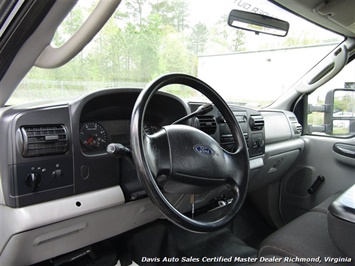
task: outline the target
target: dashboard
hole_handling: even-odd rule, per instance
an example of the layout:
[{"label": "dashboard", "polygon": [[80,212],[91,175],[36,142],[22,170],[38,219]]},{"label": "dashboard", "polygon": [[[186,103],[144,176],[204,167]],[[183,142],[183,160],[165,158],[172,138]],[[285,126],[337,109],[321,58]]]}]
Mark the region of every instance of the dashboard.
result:
[{"label": "dashboard", "polygon": [[[106,148],[109,143],[119,143],[129,147],[129,141],[130,118],[135,101],[139,94],[140,90],[122,90],[105,90],[90,94],[70,103],[57,104],[27,105],[15,108],[8,108],[2,112],[2,129],[9,129],[3,136],[1,142],[8,159],[2,167],[2,175],[10,178],[2,178],[2,186],[6,205],[12,207],[22,207],[61,198],[119,185],[123,183],[122,187],[136,187],[128,192],[130,198],[136,198],[137,193],[143,193],[135,173],[135,169],[131,162],[113,157],[107,154]],[[186,115],[189,111],[188,105],[176,97],[159,92],[152,100],[147,110],[143,129],[150,134]]]},{"label": "dashboard", "polygon": [[[0,112],[0,150],[1,156],[0,173],[1,177],[0,212],[5,218],[2,225],[4,229],[0,243],[0,248],[4,265],[27,265],[69,252],[102,240],[109,238],[158,219],[161,215],[147,196],[137,177],[136,168],[129,156],[114,157],[105,150],[110,143],[121,143],[128,151],[130,147],[130,120],[134,104],[141,90],[137,89],[107,89],[90,93],[74,101],[34,103],[18,106],[2,108]],[[303,149],[305,144],[301,137],[302,129],[293,113],[280,110],[255,110],[240,106],[228,104],[243,132],[244,139],[248,147],[250,168],[249,179],[249,193],[266,185],[279,180],[294,162]],[[146,111],[143,129],[148,135],[153,133],[198,109],[204,102],[186,102],[168,93],[158,93],[153,96]],[[214,106],[210,112],[189,119],[182,123],[199,129],[218,141],[225,150],[233,152],[238,145],[233,140],[229,129],[223,117]],[[228,205],[228,188],[222,187],[195,196],[196,212],[205,212],[215,208],[215,203],[224,200]],[[190,197],[166,193],[166,198],[182,212],[190,210]],[[15,254],[19,249],[24,250],[20,257]]]},{"label": "dashboard", "polygon": [[[33,105],[5,109],[1,115],[2,140],[3,150],[7,156],[7,162],[2,167],[2,175],[10,178],[1,178],[5,205],[12,207],[23,207],[60,198],[84,193],[118,185],[122,188],[126,201],[136,200],[146,195],[138,180],[133,162],[127,158],[117,158],[108,154],[105,150],[110,143],[118,143],[130,149],[130,118],[135,101],[139,95],[140,89],[112,89],[95,92],[69,103]],[[267,145],[272,143],[299,137],[300,131],[296,118],[291,112],[277,111],[259,111],[231,104],[230,107],[242,129],[248,147],[252,178],[265,166]],[[204,103],[196,102],[185,102],[175,96],[165,93],[158,93],[152,99],[147,109],[143,130],[148,134],[152,134],[160,130],[163,126],[168,125],[194,111]],[[229,129],[218,109],[214,108],[209,113],[189,119],[185,124],[198,128],[216,139],[225,150],[233,152],[236,147]],[[266,180],[261,176],[253,179],[262,179],[262,182],[251,182],[251,188],[264,184]],[[293,161],[299,152],[298,150],[290,160]],[[268,168],[268,174],[273,173]],[[295,127],[291,122],[296,122]]]}]

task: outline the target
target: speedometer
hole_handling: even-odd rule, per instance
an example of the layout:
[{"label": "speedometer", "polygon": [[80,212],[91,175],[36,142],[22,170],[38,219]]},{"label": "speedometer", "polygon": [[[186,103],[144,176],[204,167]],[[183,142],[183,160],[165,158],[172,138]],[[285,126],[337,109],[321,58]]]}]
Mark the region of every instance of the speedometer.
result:
[{"label": "speedometer", "polygon": [[80,130],[79,135],[80,133],[80,141],[82,145],[86,148],[90,150],[106,148],[107,144],[107,135],[105,130],[99,123],[93,122],[82,123]]}]

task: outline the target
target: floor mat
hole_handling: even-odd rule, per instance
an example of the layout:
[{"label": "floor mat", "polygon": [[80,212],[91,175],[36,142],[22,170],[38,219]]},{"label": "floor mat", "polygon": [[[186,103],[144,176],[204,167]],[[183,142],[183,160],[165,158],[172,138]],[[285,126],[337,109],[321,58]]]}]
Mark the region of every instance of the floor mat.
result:
[{"label": "floor mat", "polygon": [[232,265],[236,258],[240,262],[237,258],[245,259],[256,258],[257,250],[249,246],[239,239],[227,228],[215,232],[202,234],[189,232],[176,226],[169,222],[163,220],[157,221],[132,232],[127,235],[126,243],[128,243],[128,249],[132,254],[132,258],[137,264],[152,265],[160,265],[165,263],[172,264],[178,263],[180,265],[196,265],[200,264],[217,265]]},{"label": "floor mat", "polygon": [[252,247],[257,248],[263,239],[264,239],[269,235],[277,229],[271,227],[265,223],[263,219],[250,202],[247,199],[242,208],[237,215],[234,220],[232,226],[232,230],[235,235],[247,244]]}]

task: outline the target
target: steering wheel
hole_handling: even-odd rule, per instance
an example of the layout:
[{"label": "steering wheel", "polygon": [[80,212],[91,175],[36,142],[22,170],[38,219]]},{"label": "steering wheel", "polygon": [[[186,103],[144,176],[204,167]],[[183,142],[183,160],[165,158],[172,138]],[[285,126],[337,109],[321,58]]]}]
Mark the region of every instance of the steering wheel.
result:
[{"label": "steering wheel", "polygon": [[[136,166],[138,176],[149,197],[158,208],[170,221],[187,230],[197,232],[206,232],[218,230],[227,225],[241,208],[246,196],[249,177],[249,163],[247,147],[242,131],[233,114],[224,100],[208,85],[202,81],[192,76],[184,74],[168,74],[160,77],[150,83],[140,94],[137,99],[132,113],[130,133],[132,156]],[[207,134],[193,127],[185,125],[171,125],[165,126],[156,133],[149,135],[144,131],[143,122],[148,103],[156,92],[163,87],[172,84],[179,84],[188,86],[195,89],[205,95],[218,109],[223,116],[230,129],[237,147],[235,152],[231,153],[223,149],[216,140]],[[212,221],[201,221],[188,217],[175,208],[166,198],[162,190],[169,193],[197,194],[206,192],[223,185],[229,186],[234,195],[229,211],[221,217]]]}]

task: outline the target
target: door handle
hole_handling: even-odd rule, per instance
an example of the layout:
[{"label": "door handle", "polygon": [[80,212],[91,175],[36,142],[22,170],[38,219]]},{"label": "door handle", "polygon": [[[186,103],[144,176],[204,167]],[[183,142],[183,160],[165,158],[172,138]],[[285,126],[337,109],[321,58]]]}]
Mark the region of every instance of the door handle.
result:
[{"label": "door handle", "polygon": [[337,153],[347,157],[354,158],[355,160],[355,145],[345,144],[341,143],[337,143],[333,145],[333,151]]}]

